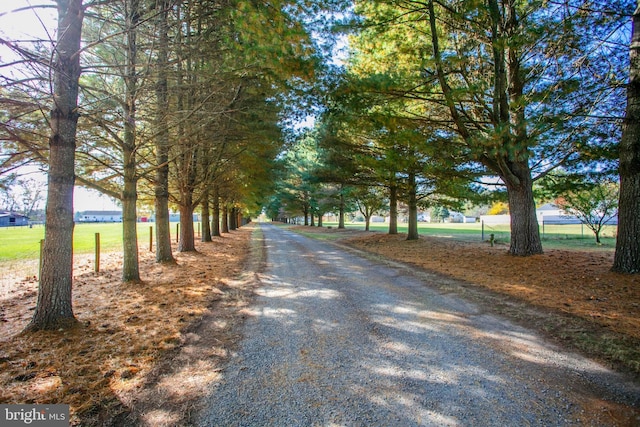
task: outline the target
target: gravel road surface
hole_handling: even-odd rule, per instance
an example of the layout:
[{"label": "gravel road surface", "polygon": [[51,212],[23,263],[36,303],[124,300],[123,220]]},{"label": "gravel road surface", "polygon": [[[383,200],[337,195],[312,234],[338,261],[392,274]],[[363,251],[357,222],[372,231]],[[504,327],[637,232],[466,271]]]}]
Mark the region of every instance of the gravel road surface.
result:
[{"label": "gravel road surface", "polygon": [[533,332],[487,313],[475,305],[451,295],[442,294],[403,269],[372,261],[333,245],[312,240],[269,224],[262,224],[266,249],[266,267],[260,276],[261,285],[243,330],[243,339],[224,372],[224,379],[213,392],[197,423],[202,426],[496,426],[639,425],[640,389],[637,385],[585,358],[565,352],[546,342]]}]

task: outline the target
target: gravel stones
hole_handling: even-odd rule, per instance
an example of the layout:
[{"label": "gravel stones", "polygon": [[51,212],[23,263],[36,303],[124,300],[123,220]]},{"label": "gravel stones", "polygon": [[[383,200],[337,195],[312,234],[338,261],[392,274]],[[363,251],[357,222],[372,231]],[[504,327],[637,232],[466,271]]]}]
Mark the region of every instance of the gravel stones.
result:
[{"label": "gravel stones", "polygon": [[562,352],[528,330],[482,312],[473,304],[439,293],[420,280],[395,268],[377,264],[332,245],[312,240],[270,225],[262,225],[267,249],[267,267],[260,277],[262,283],[257,300],[245,325],[243,340],[224,373],[224,379],[213,392],[197,424],[203,426],[338,426],[589,425],[607,425],[612,422],[594,403],[610,397],[638,407],[639,388],[591,361],[575,355]]}]

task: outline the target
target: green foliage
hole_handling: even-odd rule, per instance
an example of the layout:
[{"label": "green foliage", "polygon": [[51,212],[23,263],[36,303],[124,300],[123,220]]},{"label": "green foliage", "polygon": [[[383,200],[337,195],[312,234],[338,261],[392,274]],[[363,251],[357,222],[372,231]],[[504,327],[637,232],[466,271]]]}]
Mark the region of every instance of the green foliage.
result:
[{"label": "green foliage", "polygon": [[362,186],[356,188],[352,193],[359,211],[366,217],[370,217],[373,215],[382,215],[388,211],[388,199],[380,186],[370,186],[368,187]]},{"label": "green foliage", "polygon": [[577,217],[594,232],[597,243],[600,243],[600,232],[602,228],[617,217],[618,211],[618,202],[619,186],[616,182],[608,181],[596,183],[584,183],[580,188],[576,188],[566,193],[562,197],[558,199],[558,205],[567,212]]},{"label": "green foliage", "polygon": [[[493,15],[486,2],[447,2],[436,4],[437,36],[442,54],[441,63],[450,93],[446,95],[439,80],[429,17],[429,3],[414,1],[402,2],[358,1],[355,10],[365,22],[351,39],[350,71],[368,81],[379,99],[386,105],[397,105],[400,98],[404,101],[403,111],[415,119],[423,121],[422,130],[429,132],[447,132],[448,122],[457,120],[464,143],[448,135],[447,147],[464,156],[466,162],[482,162],[493,174],[504,169],[497,161],[502,158],[513,161],[532,157],[533,175],[544,175],[549,169],[563,163],[568,168],[582,168],[589,165],[602,169],[603,163],[614,158],[614,146],[620,132],[612,118],[619,117],[624,98],[619,82],[624,81],[626,52],[613,39],[628,37],[619,31],[632,7],[632,1],[620,1],[613,5],[589,7],[590,13],[583,13],[580,0],[563,5],[545,2],[513,2],[514,10],[510,12],[518,22],[513,28],[506,17]],[[504,49],[511,87],[510,96],[501,100],[496,81],[499,71],[492,47]],[[453,120],[444,104],[448,95],[460,118]],[[511,117],[498,116],[501,103],[505,104]]]},{"label": "green foliage", "polygon": [[450,215],[450,213],[448,209],[444,207],[440,206],[435,206],[431,211],[431,218],[433,222],[444,222]]}]

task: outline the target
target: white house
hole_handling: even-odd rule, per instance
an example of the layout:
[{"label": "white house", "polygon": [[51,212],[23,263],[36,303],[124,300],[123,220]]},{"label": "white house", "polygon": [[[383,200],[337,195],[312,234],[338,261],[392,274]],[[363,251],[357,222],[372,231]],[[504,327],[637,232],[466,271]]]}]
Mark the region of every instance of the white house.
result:
[{"label": "white house", "polygon": [[581,222],[577,217],[573,215],[568,213],[556,205],[551,203],[546,204],[541,206],[536,210],[537,219],[539,224],[554,224],[580,224]]},{"label": "white house", "polygon": [[85,211],[76,213],[76,217],[75,218],[77,222],[122,222],[122,211]]},{"label": "white house", "polygon": [[[537,222],[541,225],[545,223],[549,224],[553,223],[558,224],[580,224],[581,222],[578,218],[573,215],[569,214],[554,204],[548,203],[536,209]],[[488,225],[495,224],[510,224],[510,215],[506,214],[507,215],[482,215],[480,218],[481,222]]]}]

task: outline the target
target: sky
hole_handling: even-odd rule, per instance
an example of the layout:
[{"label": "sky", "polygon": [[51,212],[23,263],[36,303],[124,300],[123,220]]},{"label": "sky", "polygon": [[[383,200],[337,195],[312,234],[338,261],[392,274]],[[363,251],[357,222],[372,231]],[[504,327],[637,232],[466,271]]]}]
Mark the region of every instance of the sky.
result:
[{"label": "sky", "polygon": [[[41,38],[53,38],[54,31],[56,27],[56,16],[57,12],[53,1],[39,0],[0,0],[0,33],[13,39],[31,38],[36,37]],[[25,9],[31,6],[35,7],[32,9]]]},{"label": "sky", "polygon": [[[12,40],[29,39],[46,39],[53,38],[56,26],[56,10],[52,1],[42,0],[0,0],[0,38]],[[74,193],[74,211],[97,210],[121,210],[114,199],[104,196],[93,190],[76,187]],[[13,56],[10,50],[0,44],[0,64],[6,63],[12,60]],[[37,178],[46,181],[46,176],[37,176],[30,174],[28,178]],[[21,10],[30,6],[47,6],[43,7],[37,7],[37,10]],[[0,74],[8,71],[0,68]]]}]

